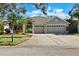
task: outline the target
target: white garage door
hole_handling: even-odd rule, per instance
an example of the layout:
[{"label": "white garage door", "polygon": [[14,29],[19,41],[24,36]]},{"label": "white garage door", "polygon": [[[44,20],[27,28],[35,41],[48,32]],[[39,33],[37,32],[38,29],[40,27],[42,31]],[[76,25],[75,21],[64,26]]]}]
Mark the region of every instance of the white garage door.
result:
[{"label": "white garage door", "polygon": [[34,33],[38,34],[39,33],[44,33],[44,29],[43,26],[35,26],[34,29]]},{"label": "white garage door", "polygon": [[47,28],[47,33],[52,33],[61,34],[65,33],[65,29],[66,31],[65,26],[66,25],[48,25]]}]

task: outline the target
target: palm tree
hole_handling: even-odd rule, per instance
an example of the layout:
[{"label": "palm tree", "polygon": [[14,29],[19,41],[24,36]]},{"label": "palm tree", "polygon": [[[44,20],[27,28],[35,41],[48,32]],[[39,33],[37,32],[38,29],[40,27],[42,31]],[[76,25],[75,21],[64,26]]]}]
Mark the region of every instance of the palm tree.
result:
[{"label": "palm tree", "polygon": [[12,26],[16,24],[17,17],[16,13],[13,12],[8,15],[8,19],[10,23],[10,27],[12,28]]},{"label": "palm tree", "polygon": [[26,31],[26,19],[24,17],[20,16],[18,16],[17,23],[18,25],[19,23],[22,27],[23,31],[24,34]]},{"label": "palm tree", "polygon": [[13,43],[13,39],[14,27],[16,24],[16,20],[17,18],[16,13],[13,12],[8,15],[8,19],[10,23],[9,25],[10,25],[12,37],[11,38]]}]

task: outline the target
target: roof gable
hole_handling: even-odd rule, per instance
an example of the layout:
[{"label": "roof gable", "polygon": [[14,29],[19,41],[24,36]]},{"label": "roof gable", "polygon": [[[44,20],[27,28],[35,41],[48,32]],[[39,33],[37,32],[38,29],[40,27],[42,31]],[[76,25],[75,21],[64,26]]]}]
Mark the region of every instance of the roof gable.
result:
[{"label": "roof gable", "polygon": [[47,21],[47,24],[68,24],[68,22],[60,18],[55,16],[51,16],[51,18],[49,15],[48,20],[50,21]]}]

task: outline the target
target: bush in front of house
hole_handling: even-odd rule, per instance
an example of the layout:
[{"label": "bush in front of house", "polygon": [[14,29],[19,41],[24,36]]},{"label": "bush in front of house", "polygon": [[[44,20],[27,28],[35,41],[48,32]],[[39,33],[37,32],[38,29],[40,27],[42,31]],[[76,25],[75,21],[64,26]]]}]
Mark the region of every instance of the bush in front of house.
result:
[{"label": "bush in front of house", "polygon": [[3,34],[4,26],[2,22],[0,20],[0,35]]},{"label": "bush in front of house", "polygon": [[32,33],[32,28],[29,28],[27,31],[27,33]]},{"label": "bush in front of house", "polygon": [[3,31],[3,26],[0,25],[0,34],[1,36],[4,32]]},{"label": "bush in front of house", "polygon": [[26,35],[26,33],[20,32],[16,33],[17,34],[22,35]]}]

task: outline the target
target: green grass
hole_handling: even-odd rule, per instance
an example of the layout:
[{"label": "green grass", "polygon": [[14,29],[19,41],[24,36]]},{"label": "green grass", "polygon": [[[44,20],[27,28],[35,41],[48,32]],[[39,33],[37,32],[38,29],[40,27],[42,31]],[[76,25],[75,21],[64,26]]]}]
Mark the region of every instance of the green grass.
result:
[{"label": "green grass", "polygon": [[79,36],[79,33],[75,33],[77,34],[73,34]]},{"label": "green grass", "polygon": [[13,42],[11,42],[11,35],[7,35],[3,34],[5,35],[0,35],[0,46],[10,46],[8,45],[13,46],[14,46],[26,40],[27,36],[28,35],[20,35],[16,34],[12,37],[15,37],[13,38]]}]

